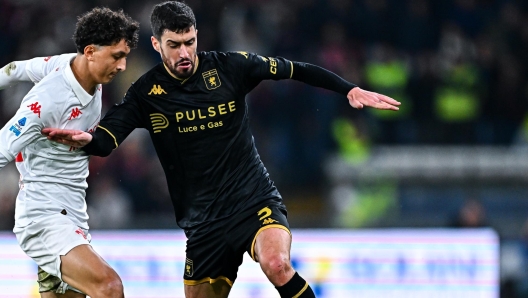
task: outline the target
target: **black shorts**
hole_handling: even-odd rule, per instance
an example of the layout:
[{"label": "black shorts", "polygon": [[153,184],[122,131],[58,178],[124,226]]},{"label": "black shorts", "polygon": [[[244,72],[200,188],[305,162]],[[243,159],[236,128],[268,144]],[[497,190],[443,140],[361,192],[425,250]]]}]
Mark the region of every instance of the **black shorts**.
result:
[{"label": "black shorts", "polygon": [[231,287],[237,276],[238,267],[242,264],[244,252],[248,252],[254,261],[254,246],[256,238],[261,231],[270,228],[280,228],[290,232],[287,220],[287,211],[283,205],[273,201],[254,209],[243,211],[228,218],[193,231],[188,236],[186,247],[186,259],[183,278],[185,285],[195,285],[208,282],[212,283],[218,280],[225,280]]}]

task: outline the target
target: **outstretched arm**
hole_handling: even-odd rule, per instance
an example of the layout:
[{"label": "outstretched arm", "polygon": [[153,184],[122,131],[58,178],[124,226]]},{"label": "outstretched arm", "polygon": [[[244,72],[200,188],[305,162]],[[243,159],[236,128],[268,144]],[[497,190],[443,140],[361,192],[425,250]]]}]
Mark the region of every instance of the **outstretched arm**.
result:
[{"label": "outstretched arm", "polygon": [[71,53],[72,54],[67,54],[45,57],[39,57],[27,60],[18,61],[14,61],[6,65],[0,69],[0,90],[4,89],[23,81],[37,83],[41,80],[48,74],[58,67],[70,62],[77,54]]},{"label": "outstretched arm", "polygon": [[293,69],[291,78],[314,86],[323,88],[337,92],[347,96],[350,105],[357,109],[361,109],[365,106],[381,109],[397,111],[400,104],[401,103],[387,96],[377,93],[361,89],[354,84],[350,83],[334,73],[321,67],[301,62],[292,62]]},{"label": "outstretched arm", "polygon": [[42,134],[52,141],[71,146],[79,148],[83,147],[89,144],[92,140],[93,136],[89,133],[78,130],[61,129],[53,128],[45,128],[42,130]]},{"label": "outstretched arm", "polygon": [[249,90],[255,87],[260,81],[270,79],[274,80],[293,79],[314,86],[337,92],[347,96],[350,105],[355,108],[360,109],[366,106],[381,109],[398,111],[399,102],[387,96],[362,89],[354,84],[347,81],[336,74],[328,70],[318,66],[307,63],[291,61],[281,57],[265,57],[250,53],[242,52],[228,53],[240,63],[241,71],[244,75]]},{"label": "outstretched arm", "polygon": [[74,147],[80,148],[88,154],[98,156],[105,157],[109,155],[118,145],[113,135],[110,135],[108,131],[100,127],[95,132],[91,133],[76,130],[52,128],[44,128],[41,132],[48,140]]},{"label": "outstretched arm", "polygon": [[22,81],[31,81],[30,77],[25,70],[26,65],[29,60],[23,61],[15,61],[10,63],[6,65],[0,69],[0,90],[5,89]]},{"label": "outstretched arm", "polygon": [[77,130],[72,130],[53,128],[44,128],[42,132],[48,139],[59,143],[80,148],[88,154],[103,157],[107,156],[122,143],[131,132],[136,128],[141,128],[145,127],[142,115],[142,109],[138,102],[134,86],[130,87],[121,103],[112,107],[103,118],[94,132],[90,133]]}]

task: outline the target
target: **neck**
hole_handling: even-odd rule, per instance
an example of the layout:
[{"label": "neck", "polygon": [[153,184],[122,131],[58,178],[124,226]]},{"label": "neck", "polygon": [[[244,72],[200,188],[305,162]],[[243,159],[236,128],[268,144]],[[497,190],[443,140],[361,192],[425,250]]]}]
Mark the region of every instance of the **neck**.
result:
[{"label": "neck", "polygon": [[95,94],[95,89],[98,83],[93,80],[89,72],[88,67],[88,62],[85,57],[81,54],[77,54],[71,65],[72,71],[76,79],[84,90],[91,95]]}]

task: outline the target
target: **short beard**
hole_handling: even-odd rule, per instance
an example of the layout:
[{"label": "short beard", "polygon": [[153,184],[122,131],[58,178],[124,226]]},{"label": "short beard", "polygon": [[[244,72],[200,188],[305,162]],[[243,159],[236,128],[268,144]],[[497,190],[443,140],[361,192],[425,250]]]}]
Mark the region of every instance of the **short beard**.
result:
[{"label": "short beard", "polygon": [[181,62],[183,61],[179,61],[174,65],[171,64],[170,61],[165,55],[162,49],[160,47],[162,60],[163,62],[172,74],[181,79],[186,79],[190,77],[194,72],[195,63],[194,59],[190,61],[192,67],[188,70],[184,72],[179,72],[178,73],[176,64]]}]

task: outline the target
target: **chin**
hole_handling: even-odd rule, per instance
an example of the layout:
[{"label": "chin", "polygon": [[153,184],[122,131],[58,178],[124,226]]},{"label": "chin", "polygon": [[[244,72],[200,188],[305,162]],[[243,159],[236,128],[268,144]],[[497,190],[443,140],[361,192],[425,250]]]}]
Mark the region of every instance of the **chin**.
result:
[{"label": "chin", "polygon": [[176,75],[180,78],[184,78],[185,79],[190,77],[193,73],[193,69],[192,68],[187,71],[183,72],[178,72],[178,75]]}]

